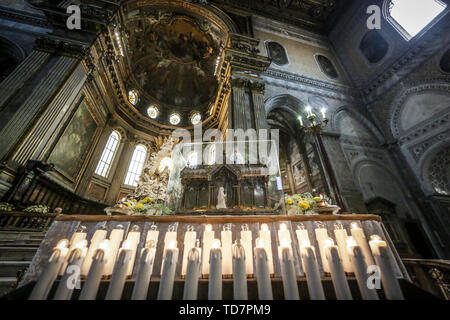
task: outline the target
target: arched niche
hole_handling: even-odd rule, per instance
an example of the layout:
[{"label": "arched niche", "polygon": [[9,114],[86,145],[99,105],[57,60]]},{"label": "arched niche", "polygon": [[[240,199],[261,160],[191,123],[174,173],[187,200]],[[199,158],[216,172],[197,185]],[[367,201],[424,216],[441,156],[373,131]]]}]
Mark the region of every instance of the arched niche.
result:
[{"label": "arched niche", "polygon": [[0,83],[20,64],[20,62],[24,59],[26,55],[24,50],[20,46],[9,40],[3,37],[0,37]]},{"label": "arched niche", "polygon": [[427,152],[423,157],[423,159],[420,165],[421,177],[423,183],[423,189],[426,194],[433,194],[446,196],[450,195],[450,140],[436,145]]},{"label": "arched niche", "polygon": [[355,117],[349,112],[345,110],[341,110],[336,114],[335,119],[335,130],[343,136],[360,139],[373,140],[378,140],[369,128],[364,124],[362,120]]}]

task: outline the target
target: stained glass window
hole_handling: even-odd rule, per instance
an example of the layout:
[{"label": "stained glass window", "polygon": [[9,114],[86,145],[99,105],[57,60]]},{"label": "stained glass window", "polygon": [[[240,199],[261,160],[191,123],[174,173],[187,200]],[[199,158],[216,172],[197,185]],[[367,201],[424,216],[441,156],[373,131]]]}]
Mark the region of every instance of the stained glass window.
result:
[{"label": "stained glass window", "polygon": [[194,112],[196,113],[192,114],[191,118],[191,122],[194,126],[195,125],[201,122],[201,114],[198,112]]},{"label": "stained glass window", "polygon": [[138,100],[138,96],[136,91],[134,90],[130,90],[132,91],[129,91],[128,95],[128,99],[131,104],[136,105]]},{"label": "stained glass window", "polygon": [[153,119],[157,118],[157,117],[159,113],[159,112],[158,108],[154,105],[150,106],[147,110],[147,113],[149,117]]},{"label": "stained glass window", "polygon": [[120,139],[119,134],[114,130],[110,135],[97,166],[95,173],[101,176],[106,177],[108,176],[111,166],[119,144]]},{"label": "stained glass window", "polygon": [[178,113],[174,113],[170,115],[169,120],[169,121],[172,125],[176,125],[180,123],[181,119],[180,115]]}]

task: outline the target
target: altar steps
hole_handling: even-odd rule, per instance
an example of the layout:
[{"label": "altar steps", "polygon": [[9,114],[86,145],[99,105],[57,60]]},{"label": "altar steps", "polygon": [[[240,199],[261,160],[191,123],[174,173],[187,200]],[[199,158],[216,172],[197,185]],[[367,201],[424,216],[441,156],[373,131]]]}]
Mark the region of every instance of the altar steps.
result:
[{"label": "altar steps", "polygon": [[[434,300],[439,299],[434,296],[405,280],[399,280],[406,300]],[[23,300],[27,299],[35,283],[30,283],[14,291],[0,299],[5,300]],[[272,279],[272,287],[274,300],[284,300],[283,287],[281,279]],[[223,300],[233,300],[233,281],[230,279],[223,279]],[[327,278],[322,281],[327,300],[336,300],[334,289],[331,279]],[[198,300],[208,300],[208,280],[203,279],[199,281],[198,294]],[[248,300],[258,300],[257,284],[255,279],[249,279],[247,283],[248,285]],[[174,282],[173,300],[182,300],[183,295],[184,281],[178,280]],[[147,298],[149,300],[155,300],[157,296],[159,284],[159,280],[154,279],[150,283]],[[303,278],[298,281],[298,287],[301,300],[309,300],[307,284]],[[361,300],[361,296],[356,281],[350,278],[349,285],[354,300]],[[129,300],[131,296],[134,284],[134,281],[127,281],[123,293],[122,300]],[[97,300],[104,300],[108,286],[109,281],[102,281],[97,296]],[[77,300],[81,290],[75,289],[71,300]],[[50,299],[54,294],[59,283],[56,281],[49,295]],[[383,289],[377,291],[380,299],[385,299]]]}]

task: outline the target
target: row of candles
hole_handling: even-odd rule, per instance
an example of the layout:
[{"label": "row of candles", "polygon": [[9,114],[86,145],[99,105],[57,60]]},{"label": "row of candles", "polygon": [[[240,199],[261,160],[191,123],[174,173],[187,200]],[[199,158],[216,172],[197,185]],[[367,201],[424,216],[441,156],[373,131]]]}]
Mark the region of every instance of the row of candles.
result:
[{"label": "row of candles", "polygon": [[[221,239],[216,239],[212,227],[209,223],[204,230],[201,247],[196,231],[189,225],[184,235],[184,247],[181,270],[181,275],[185,280],[183,299],[190,300],[197,299],[198,282],[202,275],[208,278],[208,298],[212,300],[222,299],[222,277],[233,275],[234,299],[247,300],[247,277],[252,276],[255,270],[259,298],[263,300],[273,299],[271,277],[274,273],[274,262],[272,248],[271,232],[267,224],[262,224],[253,249],[252,242],[252,234],[247,225],[243,225],[240,234],[240,240],[232,241],[231,224],[227,224],[220,233]],[[346,273],[353,273],[356,279],[363,299],[378,300],[377,290],[367,288],[367,266],[378,265],[386,299],[403,299],[403,294],[389,259],[387,244],[378,235],[374,235],[367,241],[363,230],[356,222],[352,223],[349,236],[342,224],[336,222],[334,230],[337,246],[322,222],[317,222],[314,232],[317,240],[319,252],[312,246],[308,232],[304,225],[300,224],[295,232],[300,253],[300,260],[307,282],[310,299],[317,300],[325,300],[319,267],[319,258],[325,274],[330,274],[337,299],[347,300],[352,298],[347,279]],[[70,241],[66,239],[61,240],[54,249],[29,298],[33,300],[46,299],[57,277],[62,276],[53,299],[70,300],[75,286],[68,286],[75,265],[86,278],[79,297],[80,300],[94,300],[97,295],[101,280],[105,276],[111,276],[106,296],[106,300],[117,300],[121,298],[126,280],[131,277],[141,233],[135,225],[124,240],[125,232],[123,227],[119,226],[112,230],[108,239],[106,229],[98,229],[92,237],[89,248],[84,230],[75,232]],[[285,299],[298,300],[297,274],[295,266],[291,234],[286,223],[281,223],[277,231],[279,244],[277,252],[281,270]],[[147,233],[145,244],[140,253],[139,265],[131,298],[135,300],[146,299],[155,260],[156,249],[158,245],[159,232],[155,224]],[[171,299],[179,253],[176,228],[172,224],[164,236],[161,276],[157,298],[163,300]]]}]

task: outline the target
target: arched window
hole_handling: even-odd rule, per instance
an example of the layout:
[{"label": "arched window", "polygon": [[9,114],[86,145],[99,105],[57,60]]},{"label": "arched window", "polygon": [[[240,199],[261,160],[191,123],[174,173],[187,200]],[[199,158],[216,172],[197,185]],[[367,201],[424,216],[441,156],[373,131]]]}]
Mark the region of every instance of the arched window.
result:
[{"label": "arched window", "polygon": [[107,142],[97,166],[95,173],[101,176],[106,177],[108,176],[109,172],[119,144],[120,138],[119,134],[114,130],[110,135]]},{"label": "arched window", "polygon": [[443,13],[447,6],[443,1],[439,0],[385,0],[383,11],[386,19],[405,39],[409,41],[421,32],[426,27],[440,16],[439,19],[444,15]]},{"label": "arched window", "polygon": [[141,145],[137,145],[133,153],[131,161],[128,168],[124,183],[127,185],[133,186],[137,186],[137,182],[138,182],[145,162],[147,150],[145,146]]},{"label": "arched window", "polygon": [[216,158],[216,144],[215,146],[214,144],[210,146],[208,160],[208,164],[211,165],[215,164]]}]

